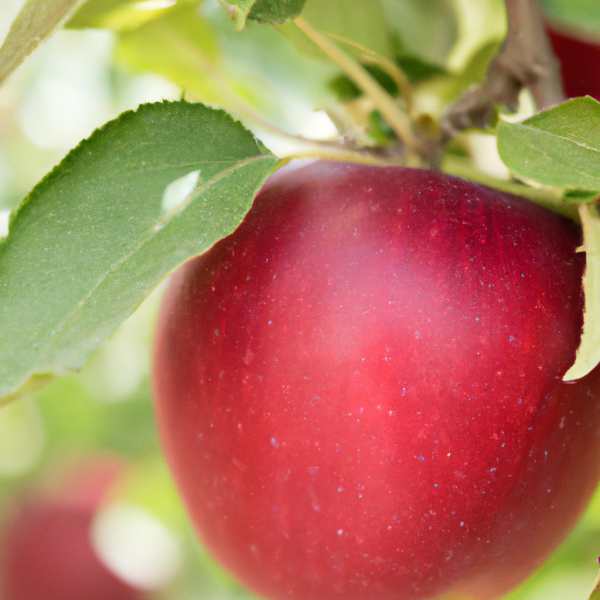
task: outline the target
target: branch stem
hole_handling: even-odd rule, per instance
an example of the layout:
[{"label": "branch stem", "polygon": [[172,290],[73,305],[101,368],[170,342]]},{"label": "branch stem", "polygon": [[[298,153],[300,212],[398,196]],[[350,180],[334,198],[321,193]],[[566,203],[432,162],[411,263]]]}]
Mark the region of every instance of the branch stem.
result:
[{"label": "branch stem", "polygon": [[411,121],[390,96],[372,76],[356,61],[332,43],[324,36],[310,26],[301,16],[293,20],[297,26],[347,74],[349,78],[365,92],[399,138],[403,141],[407,148],[416,154],[420,154],[419,149],[419,143],[412,129]]},{"label": "branch stem", "polygon": [[496,105],[502,104],[516,112],[519,102],[519,94],[523,88],[529,89],[534,97],[538,110],[544,110],[563,101],[564,97],[559,63],[553,53],[545,28],[543,12],[539,0],[506,0],[508,27],[507,35],[501,49],[490,63],[484,80],[480,86],[463,94],[446,112],[441,123],[444,141],[448,141],[461,130],[469,128],[486,128],[489,124]]},{"label": "branch stem", "polygon": [[379,67],[385,71],[394,81],[398,87],[400,95],[406,100],[407,107],[406,112],[410,115],[413,99],[412,85],[404,72],[391,60],[379,55],[363,45],[350,39],[327,32],[322,33],[329,38],[347,45],[357,50],[361,53],[360,58],[362,61]]}]

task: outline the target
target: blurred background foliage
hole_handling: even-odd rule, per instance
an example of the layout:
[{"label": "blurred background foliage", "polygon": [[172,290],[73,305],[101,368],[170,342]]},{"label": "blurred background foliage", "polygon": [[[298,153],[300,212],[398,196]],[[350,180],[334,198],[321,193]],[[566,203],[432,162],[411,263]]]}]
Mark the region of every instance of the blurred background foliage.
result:
[{"label": "blurred background foliage", "polygon": [[[142,103],[182,97],[217,105],[233,113],[260,136],[267,146],[279,154],[294,153],[297,135],[319,140],[334,139],[341,133],[372,143],[393,143],[393,134],[355,85],[291,23],[271,26],[250,22],[238,33],[217,0],[88,0],[66,25],[18,69],[0,91],[0,236],[6,235],[9,211],[69,150],[103,123]],[[152,597],[176,600],[242,598],[250,596],[218,568],[196,541],[172,484],[158,444],[152,410],[150,375],[152,329],[162,291],[159,287],[89,360],[84,369],[0,410],[0,525],[4,524],[24,491],[46,494],[72,465],[107,454],[118,457],[124,466],[99,509],[98,524],[105,525],[108,538],[105,561],[125,578],[153,592]],[[308,0],[303,15],[314,28],[331,34],[346,51],[358,58],[384,87],[417,114],[439,116],[445,105],[484,76],[486,66],[503,38],[506,26],[502,0]],[[585,600],[597,571],[596,559],[600,551],[600,493],[596,495],[579,526],[547,565],[509,598],[513,600]],[[467,132],[450,148],[451,159],[500,179],[509,176],[496,154],[494,135]],[[596,0],[546,0],[547,15],[600,37],[600,9]],[[0,0],[0,41],[4,38],[23,0]],[[400,67],[411,82],[410,95],[393,67]],[[520,111],[526,115],[535,109],[525,93]]]}]

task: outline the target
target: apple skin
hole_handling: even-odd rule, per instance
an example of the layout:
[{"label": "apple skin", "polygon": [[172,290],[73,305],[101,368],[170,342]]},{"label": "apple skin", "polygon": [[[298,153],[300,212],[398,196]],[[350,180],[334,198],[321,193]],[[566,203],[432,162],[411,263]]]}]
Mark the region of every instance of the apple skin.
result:
[{"label": "apple skin", "polygon": [[589,95],[600,102],[600,43],[594,43],[548,27],[548,32],[553,49],[561,64],[561,72],[566,96],[570,98]]},{"label": "apple skin", "polygon": [[564,383],[561,377],[573,363],[582,328],[584,255],[575,252],[582,234],[574,224],[525,200],[436,172],[317,161],[297,169],[282,169],[269,179],[240,228],[176,272],[166,293],[157,328],[154,359],[155,404],[163,447],[181,494],[202,541],[227,570],[258,595],[278,600],[415,600],[454,590],[489,599],[514,586],[543,562],[573,526],[600,477],[600,370],[576,382]]},{"label": "apple skin", "polygon": [[122,468],[116,461],[89,461],[87,473],[72,473],[61,482],[68,491],[57,497],[47,497],[34,494],[22,500],[9,521],[2,537],[0,582],[2,600],[141,600],[145,595],[121,580],[101,563],[92,546],[90,535],[91,526],[98,505],[108,488]]}]

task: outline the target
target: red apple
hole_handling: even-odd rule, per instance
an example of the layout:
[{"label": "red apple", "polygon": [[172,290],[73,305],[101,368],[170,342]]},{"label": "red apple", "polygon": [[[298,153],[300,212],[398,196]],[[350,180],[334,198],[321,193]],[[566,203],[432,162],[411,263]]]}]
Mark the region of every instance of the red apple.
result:
[{"label": "red apple", "polygon": [[548,31],[554,51],[561,64],[562,77],[566,95],[570,98],[588,95],[600,101],[600,40],[596,41],[590,40],[549,28]]},{"label": "red apple", "polygon": [[98,503],[116,474],[114,460],[111,464],[105,462],[89,464],[90,472],[74,478],[70,477],[64,482],[70,490],[64,496],[51,498],[33,495],[20,505],[7,527],[2,539],[2,569],[0,575],[2,600],[140,600],[143,596],[141,592],[122,581],[103,565],[95,553],[90,539],[92,522]]},{"label": "red apple", "polygon": [[255,593],[277,600],[417,600],[453,590],[488,598],[506,591],[540,565],[572,527],[598,481],[600,470],[600,369],[579,381],[565,384],[561,378],[573,362],[582,327],[582,274],[585,256],[575,252],[582,238],[576,225],[523,199],[439,173],[319,161],[295,170],[283,169],[269,179],[240,228],[202,256],[188,262],[174,276],[163,305],[155,341],[154,386],[162,442],[180,492],[204,544],[229,571]]}]

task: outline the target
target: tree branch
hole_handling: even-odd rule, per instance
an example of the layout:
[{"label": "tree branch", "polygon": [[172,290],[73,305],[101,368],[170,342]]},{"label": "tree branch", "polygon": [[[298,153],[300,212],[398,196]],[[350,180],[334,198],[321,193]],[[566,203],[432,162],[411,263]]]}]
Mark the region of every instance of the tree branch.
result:
[{"label": "tree branch", "polygon": [[554,55],[545,28],[543,12],[539,0],[506,0],[508,27],[506,39],[498,53],[490,63],[484,80],[480,86],[466,92],[448,108],[441,121],[443,144],[455,136],[460,130],[471,128],[484,128],[489,125],[495,106],[501,103],[513,111],[517,111],[519,94],[524,87],[530,90],[540,111],[562,102],[564,98],[559,62]]}]

